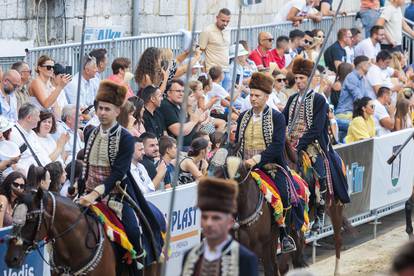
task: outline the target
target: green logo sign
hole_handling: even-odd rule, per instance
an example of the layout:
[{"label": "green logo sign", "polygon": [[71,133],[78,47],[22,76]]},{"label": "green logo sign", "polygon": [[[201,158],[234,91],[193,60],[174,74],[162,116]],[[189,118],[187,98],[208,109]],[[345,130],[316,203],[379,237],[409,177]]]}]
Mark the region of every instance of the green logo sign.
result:
[{"label": "green logo sign", "polygon": [[[391,182],[393,187],[395,187],[398,183],[400,174],[401,162],[401,157],[402,153],[400,153],[397,157],[392,164],[391,171]],[[398,145],[393,147],[393,153],[394,153],[398,150],[401,145]]]}]

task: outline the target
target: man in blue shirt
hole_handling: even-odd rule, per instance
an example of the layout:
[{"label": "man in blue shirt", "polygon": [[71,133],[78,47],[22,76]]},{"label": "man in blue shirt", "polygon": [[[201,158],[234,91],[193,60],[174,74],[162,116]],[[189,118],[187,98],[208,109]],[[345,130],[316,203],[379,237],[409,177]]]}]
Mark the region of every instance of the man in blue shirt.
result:
[{"label": "man in blue shirt", "polygon": [[21,77],[19,73],[15,70],[10,70],[6,72],[0,85],[0,98],[1,114],[5,117],[12,122],[17,122],[17,99],[14,92],[16,89],[20,87],[21,83]]},{"label": "man in blue shirt", "polygon": [[337,108],[335,112],[338,124],[340,140],[345,137],[348,129],[349,124],[352,119],[353,104],[355,100],[361,98],[365,96],[368,90],[368,85],[365,77],[367,73],[370,66],[369,58],[365,56],[357,56],[354,61],[355,69],[346,77],[342,86],[341,92]]},{"label": "man in blue shirt", "polygon": [[352,32],[348,29],[343,28],[338,31],[337,41],[325,50],[324,57],[326,65],[331,71],[336,72],[339,65],[347,60],[347,54],[345,48],[347,46],[352,46]]},{"label": "man in blue shirt", "polygon": [[[414,22],[414,0],[412,0],[410,5],[405,9],[404,17],[413,22]],[[412,27],[413,27],[413,25],[409,23],[409,26]]]}]

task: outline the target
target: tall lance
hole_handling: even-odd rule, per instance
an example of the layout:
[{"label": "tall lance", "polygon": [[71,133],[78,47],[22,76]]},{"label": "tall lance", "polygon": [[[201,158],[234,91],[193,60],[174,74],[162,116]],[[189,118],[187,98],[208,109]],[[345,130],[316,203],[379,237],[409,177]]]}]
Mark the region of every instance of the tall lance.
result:
[{"label": "tall lance", "polygon": [[[196,13],[198,10],[198,0],[195,0],[193,17],[191,33],[191,40],[189,52],[189,59],[186,74],[186,78],[184,90],[184,97],[183,102],[181,106],[179,119],[180,123],[179,133],[177,141],[177,152],[176,156],[177,164],[174,169],[174,172],[172,182],[172,189],[168,215],[168,223],[166,239],[165,248],[167,248],[167,252],[170,245],[171,239],[171,233],[172,217],[171,215],[173,211],[175,201],[176,189],[178,178],[179,170],[178,161],[180,157],[180,150],[182,149],[184,140],[184,125],[186,120],[187,114],[187,108],[189,92],[189,81],[191,77],[192,67],[192,60],[194,53],[194,44],[196,36]],[[162,271],[161,275],[166,276],[167,270],[167,262],[163,262]]]},{"label": "tall lance", "polygon": [[327,44],[329,38],[334,26],[335,25],[338,14],[343,2],[343,0],[341,0],[337,8],[334,16],[333,17],[332,22],[330,26],[327,34],[313,67],[305,89],[305,93],[303,94],[300,102],[298,108],[296,108],[291,124],[291,128],[289,129],[288,130],[288,136],[290,135],[293,130],[299,115],[299,112],[307,94],[307,92],[310,87],[313,78],[322,55],[323,54]]},{"label": "tall lance", "polygon": [[76,118],[74,127],[75,131],[73,139],[72,155],[71,166],[70,181],[70,185],[68,189],[68,194],[74,194],[74,189],[75,191],[74,185],[76,157],[77,137],[77,131],[79,126],[78,117],[79,119],[80,99],[80,93],[82,70],[84,65],[83,62],[84,51],[85,41],[85,34],[86,18],[87,4],[87,0],[84,0],[83,18],[82,29],[82,34],[80,47],[80,51],[78,71],[79,72],[77,88],[76,103]]}]

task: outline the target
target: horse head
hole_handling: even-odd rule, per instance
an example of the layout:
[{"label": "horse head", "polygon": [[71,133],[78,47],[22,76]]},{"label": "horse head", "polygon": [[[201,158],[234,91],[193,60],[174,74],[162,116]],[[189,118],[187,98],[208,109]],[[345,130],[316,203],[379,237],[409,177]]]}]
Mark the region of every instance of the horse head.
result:
[{"label": "horse head", "polygon": [[46,236],[48,230],[42,226],[46,225],[42,221],[47,213],[46,209],[47,207],[47,194],[40,188],[37,190],[29,191],[18,193],[17,203],[13,211],[12,221],[13,221],[11,234],[9,237],[7,250],[5,258],[5,261],[8,266],[12,268],[17,268],[21,267],[27,254],[36,249],[38,245],[38,242],[42,241]]},{"label": "horse head", "polygon": [[210,162],[208,170],[210,176],[227,179],[233,179],[237,181],[239,185],[243,183],[245,179],[248,175],[249,171],[242,162],[242,158],[239,151],[240,149],[240,143],[223,143],[221,148],[215,153]]}]

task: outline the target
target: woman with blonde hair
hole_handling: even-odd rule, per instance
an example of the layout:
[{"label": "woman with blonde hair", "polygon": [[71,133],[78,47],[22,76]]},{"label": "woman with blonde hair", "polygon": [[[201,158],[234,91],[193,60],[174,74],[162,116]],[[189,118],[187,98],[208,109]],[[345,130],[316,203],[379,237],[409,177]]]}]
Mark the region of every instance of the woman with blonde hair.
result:
[{"label": "woman with blonde hair", "polygon": [[51,109],[56,117],[60,117],[61,110],[67,103],[65,95],[63,92],[64,87],[72,80],[72,76],[65,74],[60,74],[55,76],[54,72],[54,68],[55,64],[54,60],[48,56],[43,55],[38,59],[36,71],[38,75],[30,84],[29,89],[30,101],[37,106],[42,109]]}]

